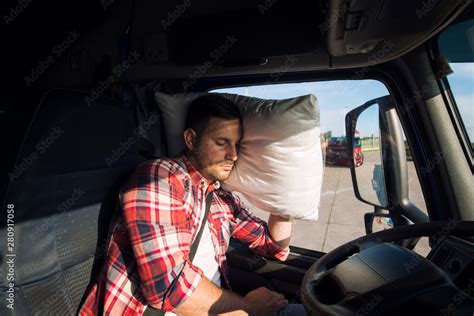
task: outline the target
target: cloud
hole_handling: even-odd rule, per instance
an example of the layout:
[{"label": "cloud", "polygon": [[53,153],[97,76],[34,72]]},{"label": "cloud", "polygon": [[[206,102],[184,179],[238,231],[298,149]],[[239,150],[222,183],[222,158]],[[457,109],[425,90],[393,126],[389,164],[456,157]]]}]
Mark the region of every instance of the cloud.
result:
[{"label": "cloud", "polygon": [[474,63],[453,63],[449,65],[454,72],[454,75],[460,77],[472,79],[474,79]]},{"label": "cloud", "polygon": [[456,103],[462,120],[469,136],[471,142],[474,142],[474,95],[463,95],[459,96],[455,96]]}]

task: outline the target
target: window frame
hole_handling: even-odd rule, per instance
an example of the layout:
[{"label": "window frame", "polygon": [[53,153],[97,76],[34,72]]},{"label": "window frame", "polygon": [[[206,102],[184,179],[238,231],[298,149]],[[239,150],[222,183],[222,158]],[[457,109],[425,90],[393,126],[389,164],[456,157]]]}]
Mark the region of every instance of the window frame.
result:
[{"label": "window frame", "polygon": [[[441,77],[437,76],[437,82],[450,115],[450,118],[455,128],[458,138],[460,142],[466,159],[469,163],[472,172],[474,172],[474,149],[472,145],[463,120],[460,113],[456,102],[456,98],[453,93],[448,78],[449,74]],[[464,21],[465,20],[459,20],[449,26],[434,37],[429,44],[429,51],[428,51],[432,66],[436,73],[439,69],[438,60],[443,57],[440,51],[439,38],[448,28]],[[474,142],[473,138],[472,142]]]},{"label": "window frame", "polygon": [[[353,80],[376,80],[383,84],[386,88],[390,96],[393,98],[401,126],[407,138],[407,141],[414,156],[416,155],[415,150],[419,154],[419,142],[413,141],[413,137],[408,137],[418,133],[409,129],[413,126],[411,125],[404,125],[405,122],[399,114],[397,105],[400,104],[401,97],[396,83],[384,72],[378,71],[377,66],[364,68],[366,75],[355,78],[354,74],[357,73],[358,69],[340,70],[297,73],[287,73],[281,74],[278,81],[269,80],[271,73],[263,75],[252,75],[234,76],[215,78],[205,78],[197,83],[190,92],[209,92],[216,89],[235,88],[249,86],[311,82]],[[425,203],[428,213],[427,220],[433,220],[441,216],[431,216],[440,214],[441,207],[435,203],[437,205],[432,205],[429,201],[430,196],[436,196],[438,193],[433,194],[432,185],[427,185],[424,178],[420,176],[420,171],[423,166],[418,165],[416,158],[414,161],[415,167]],[[414,149],[417,142],[417,150]]]}]

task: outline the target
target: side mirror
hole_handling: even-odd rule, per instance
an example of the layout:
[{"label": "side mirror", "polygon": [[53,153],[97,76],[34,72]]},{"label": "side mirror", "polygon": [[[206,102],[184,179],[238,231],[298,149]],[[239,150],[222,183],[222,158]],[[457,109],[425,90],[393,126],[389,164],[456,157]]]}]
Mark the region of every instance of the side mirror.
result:
[{"label": "side mirror", "polygon": [[[414,223],[426,222],[429,217],[409,201],[409,183],[406,150],[406,146],[401,125],[391,96],[386,96],[371,100],[347,113],[345,120],[347,143],[347,154],[354,158],[350,162],[352,180],[355,195],[360,201],[374,206],[376,215],[380,214],[385,209],[389,211],[396,226],[405,225],[407,219]],[[360,151],[363,156],[363,164],[358,164],[354,156],[358,145],[360,147]]]},{"label": "side mirror", "polygon": [[[382,208],[387,208],[388,206],[382,155],[382,147],[380,123],[382,119],[380,105],[380,98],[370,101],[359,107],[353,110],[346,115],[346,131],[348,155],[353,158],[351,161],[351,170],[355,194],[359,200],[374,206]],[[363,164],[358,162],[362,159]]]},{"label": "side mirror", "polygon": [[364,214],[364,219],[366,234],[372,234],[370,233],[381,231],[386,229],[390,229],[394,227],[394,221],[389,213],[377,213],[371,212],[369,213]]},{"label": "side mirror", "polygon": [[[409,221],[405,218],[401,216],[395,216],[395,217],[388,213],[384,213],[382,209],[376,208],[375,212],[371,212],[364,214],[364,220],[366,233],[367,235],[376,232],[392,228],[398,226],[408,225]],[[419,239],[420,238],[413,238],[415,239],[410,239],[395,241],[395,243],[403,246],[409,249],[413,249],[416,245]]]}]

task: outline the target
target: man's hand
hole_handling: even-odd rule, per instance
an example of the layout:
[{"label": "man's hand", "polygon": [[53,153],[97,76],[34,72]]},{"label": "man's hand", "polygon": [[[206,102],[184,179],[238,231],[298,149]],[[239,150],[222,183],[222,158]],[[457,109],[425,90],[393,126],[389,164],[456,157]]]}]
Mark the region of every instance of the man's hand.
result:
[{"label": "man's hand", "polygon": [[263,287],[257,289],[250,292],[244,297],[218,287],[211,282],[207,278],[203,277],[195,290],[174,312],[180,315],[190,315],[194,316],[199,315],[215,315],[238,316],[248,315],[252,316],[269,315],[274,315],[289,303],[282,295]]},{"label": "man's hand", "polygon": [[272,291],[264,287],[260,287],[250,292],[243,298],[250,308],[250,315],[274,315],[288,304],[288,302],[283,295]]},{"label": "man's hand", "polygon": [[213,315],[217,314],[240,315],[245,315],[248,307],[248,304],[244,302],[242,297],[229,291],[219,288],[205,277],[203,277],[200,281],[197,287],[193,293],[172,312],[186,316],[190,315],[194,316],[199,315]]}]

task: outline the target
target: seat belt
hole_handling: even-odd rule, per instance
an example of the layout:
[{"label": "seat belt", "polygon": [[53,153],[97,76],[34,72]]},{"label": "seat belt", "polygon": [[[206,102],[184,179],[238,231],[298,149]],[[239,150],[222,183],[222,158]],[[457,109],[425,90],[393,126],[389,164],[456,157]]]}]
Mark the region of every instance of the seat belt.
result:
[{"label": "seat belt", "polygon": [[199,244],[201,239],[202,234],[204,230],[205,224],[208,217],[208,215],[210,211],[210,206],[212,201],[213,191],[206,196],[206,207],[202,222],[201,223],[200,228],[191,246],[190,252],[189,254],[189,258],[191,262],[193,261]]},{"label": "seat belt", "polygon": [[[206,206],[202,221],[201,222],[200,228],[190,248],[189,258],[192,263],[195,257],[201,238],[202,234],[204,230],[205,224],[209,214],[212,200],[213,191],[206,196]],[[143,316],[164,316],[166,312],[162,310],[159,310],[147,305],[143,314]]]}]

